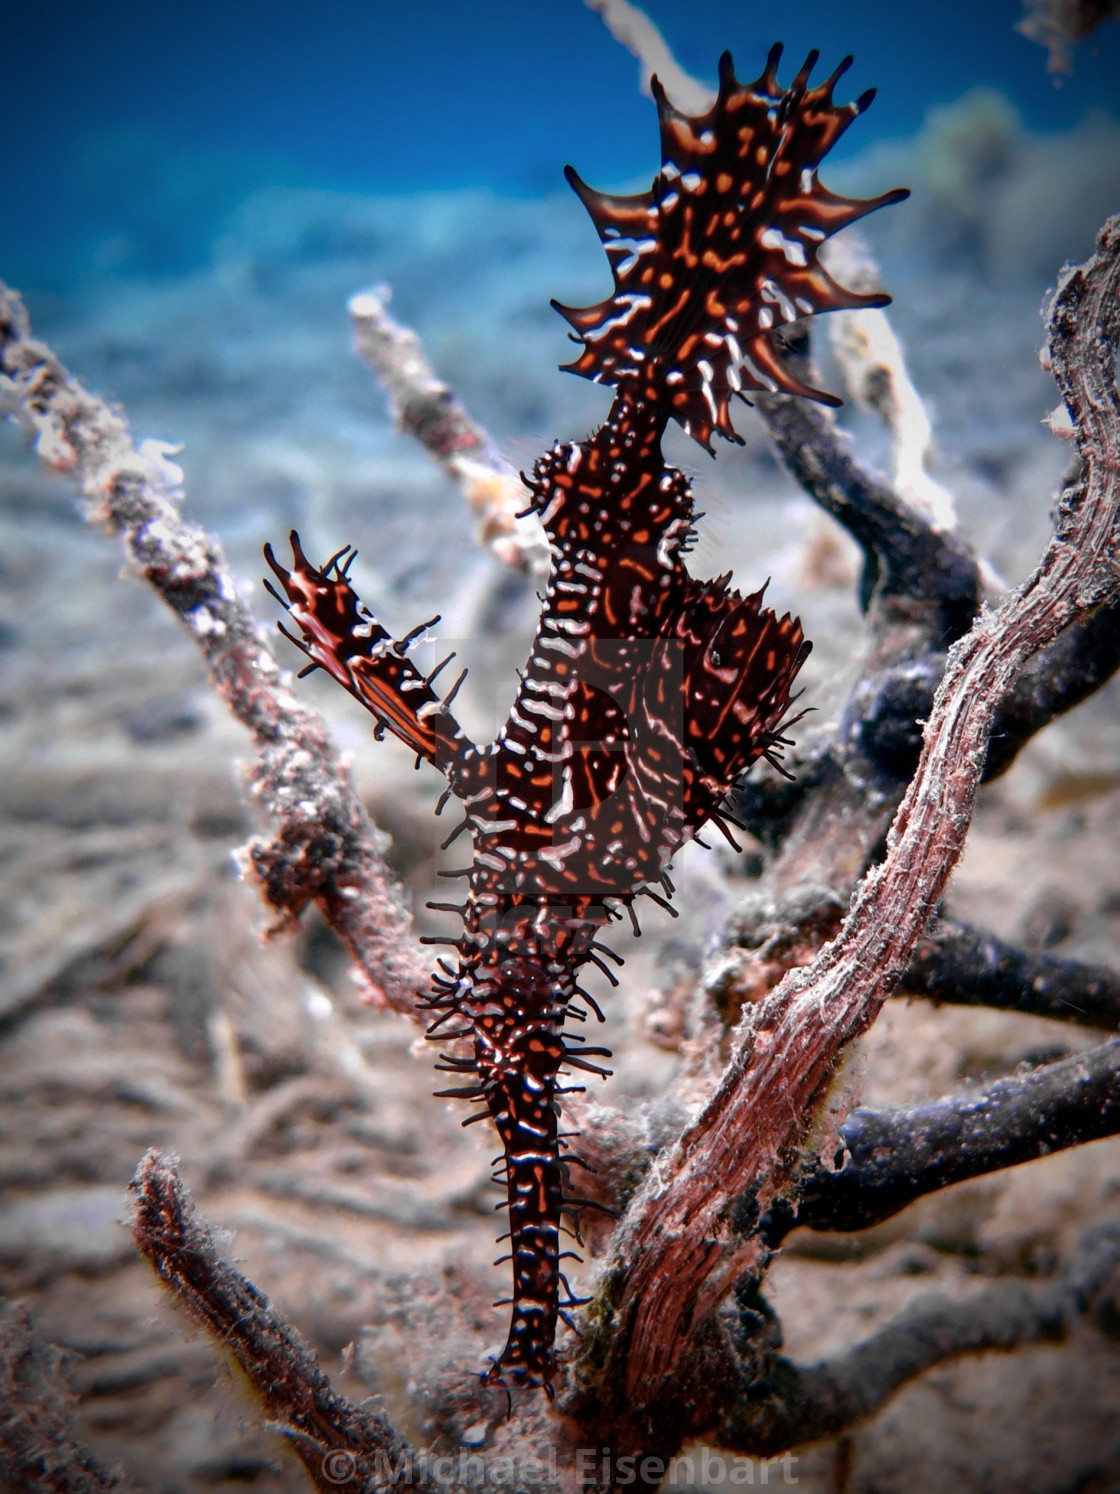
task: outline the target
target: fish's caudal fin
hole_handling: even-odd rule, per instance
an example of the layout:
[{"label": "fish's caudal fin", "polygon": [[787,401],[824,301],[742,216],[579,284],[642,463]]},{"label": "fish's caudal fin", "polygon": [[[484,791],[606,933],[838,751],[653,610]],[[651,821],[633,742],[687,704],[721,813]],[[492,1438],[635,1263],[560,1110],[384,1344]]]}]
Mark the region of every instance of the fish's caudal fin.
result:
[{"label": "fish's caudal fin", "polygon": [[818,262],[819,247],[829,236],[877,208],[908,196],[902,188],[865,201],[838,196],[819,184],[816,169],[832,145],[875,96],[872,89],[849,105],[834,104],[831,91],[852,60],[847,57],[825,81],[809,88],[809,75],[819,55],[813,51],[786,90],[777,83],[781,44],[772,49],[763,75],[746,85],[736,80],[729,52],[720,58],[718,98],[708,113],[691,118],[672,107],[656,77],[651,81],[661,128],[662,168],[649,193],[619,197],[592,190],[569,168],[566,176],[587,208],[610,259],[615,292],[596,306],[577,310],[552,303],[571,324],[583,350],[567,370],[654,403],[710,452],[712,432],[738,442],[729,414],[730,397],[752,390],[793,393],[835,405],[841,401],[802,382],[783,361],[773,342],[774,329],[817,312],[888,304],[886,294],[858,294],[839,285]]}]

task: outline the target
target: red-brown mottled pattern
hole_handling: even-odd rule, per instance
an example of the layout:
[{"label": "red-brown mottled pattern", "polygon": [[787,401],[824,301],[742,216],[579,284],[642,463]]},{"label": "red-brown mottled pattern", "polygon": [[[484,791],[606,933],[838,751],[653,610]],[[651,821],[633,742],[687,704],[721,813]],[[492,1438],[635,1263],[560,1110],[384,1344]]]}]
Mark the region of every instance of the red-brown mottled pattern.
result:
[{"label": "red-brown mottled pattern", "polygon": [[759,755],[776,762],[795,677],[809,650],[797,621],[762,607],[762,592],[742,597],[728,580],[696,581],[683,563],[693,532],[693,499],[687,480],[663,461],[660,438],[672,417],[707,448],[714,430],[734,440],[726,407],[738,387],[773,388],[820,398],[782,365],[770,341],[771,326],[803,312],[884,301],[843,291],[815,262],[822,238],[899,193],[861,204],[832,196],[815,179],[818,160],[870,97],[840,109],[831,103],[832,79],[809,90],[810,59],[785,94],[776,85],[777,48],[760,80],[737,83],[728,56],[721,60],[719,98],[710,113],[692,120],[677,113],[656,88],[665,160],[652,192],[630,199],[608,198],[574,182],[613,258],[615,294],[596,308],[566,314],[585,342],[574,371],[617,386],[608,421],[587,441],[553,446],[526,480],[551,546],[552,570],[540,622],[518,696],[495,742],[477,748],[406,654],[410,639],[395,643],[349,588],[342,553],[320,571],[309,563],[295,535],[290,573],[265,550],[312,665],[326,668],[389,729],[444,772],[474,843],[463,904],[453,905],[464,921],[455,963],[434,978],[432,1038],[455,1043],[438,1065],[463,1081],[447,1091],[482,1105],[464,1124],[490,1116],[502,1140],[514,1281],[508,1343],[485,1377],[491,1384],[552,1387],[556,1319],[563,1314],[560,1236],[565,1209],[576,1211],[558,1122],[563,1070],[603,1072],[593,1061],[606,1050],[572,1044],[564,1028],[596,1003],[577,983],[589,962],[610,975],[595,935],[611,920],[633,914],[635,897],[663,887],[675,852],[712,820],[722,829],[721,802],[739,777]]},{"label": "red-brown mottled pattern", "polygon": [[831,90],[853,59],[846,58],[826,81],[810,89],[807,81],[818,54],[813,52],[785,92],[776,81],[781,45],[773,47],[763,74],[751,84],[737,82],[728,52],[720,60],[718,97],[710,112],[692,119],[677,112],[653,78],[661,125],[662,169],[649,192],[623,198],[590,190],[569,167],[568,179],[586,205],[611,260],[615,291],[607,300],[585,310],[557,306],[576,331],[584,349],[569,371],[619,388],[634,387],[660,403],[668,398],[671,415],[708,451],[713,430],[736,441],[729,414],[730,396],[750,389],[801,394],[834,405],[838,399],[802,383],[781,361],[772,343],[771,329],[820,311],[887,304],[889,296],[857,294],[838,285],[818,262],[819,247],[827,237],[879,207],[903,199],[905,189],[862,201],[831,194],[816,178],[818,164],[834,143],[875,96],[871,89],[850,105],[834,105]]}]

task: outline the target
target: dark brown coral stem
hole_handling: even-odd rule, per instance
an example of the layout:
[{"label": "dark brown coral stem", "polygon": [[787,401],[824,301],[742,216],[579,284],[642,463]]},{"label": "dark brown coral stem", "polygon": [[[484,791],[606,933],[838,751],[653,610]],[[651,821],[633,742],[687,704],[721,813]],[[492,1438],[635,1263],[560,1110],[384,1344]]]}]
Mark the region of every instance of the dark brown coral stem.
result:
[{"label": "dark brown coral stem", "polygon": [[888,1219],[917,1199],[961,1181],[995,1172],[1045,1155],[1120,1132],[1120,1041],[1114,1040],[1095,1049],[1000,1080],[982,1088],[892,1110],[857,1109],[838,1127],[838,1157],[828,1159],[838,1171],[818,1164],[796,1180],[794,1201],[779,1199],[760,1226],[769,1245],[777,1245],[790,1228],[806,1226],[817,1230],[858,1231]]},{"label": "dark brown coral stem", "polygon": [[950,919],[942,919],[920,943],[899,987],[899,994],[922,996],[946,1004],[989,1007],[1045,1017],[1108,1031],[1120,1029],[1120,974],[1104,966],[1091,965],[1051,954],[1022,950],[986,932]]},{"label": "dark brown coral stem", "polygon": [[836,1437],[872,1416],[903,1386],[934,1366],[968,1353],[1014,1350],[1030,1343],[1061,1342],[1076,1322],[1104,1301],[1104,1292],[1120,1258],[1120,1226],[1114,1221],[1087,1231],[1069,1260],[1052,1279],[1036,1285],[1014,1280],[997,1282],[961,1302],[934,1295],[920,1298],[868,1339],[834,1358],[811,1366],[798,1366],[781,1357],[770,1365],[767,1377],[727,1411],[718,1430],[719,1445],[763,1457],[815,1439]]}]

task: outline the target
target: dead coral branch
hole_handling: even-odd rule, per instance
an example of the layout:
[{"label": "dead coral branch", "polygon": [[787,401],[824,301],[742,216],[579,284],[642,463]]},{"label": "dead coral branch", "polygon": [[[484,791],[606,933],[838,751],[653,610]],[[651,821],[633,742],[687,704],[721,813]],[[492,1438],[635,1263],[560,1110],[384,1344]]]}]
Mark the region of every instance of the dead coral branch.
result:
[{"label": "dead coral branch", "polygon": [[717,1438],[721,1447],[766,1456],[806,1441],[838,1436],[877,1412],[901,1387],[937,1365],[970,1352],[1011,1351],[1030,1343],[1062,1341],[1076,1322],[1105,1301],[1107,1285],[1120,1259],[1120,1224],[1114,1221],[1087,1231],[1071,1257],[1051,1280],[1035,1285],[1013,1280],[998,1282],[960,1302],[933,1295],[920,1298],[865,1341],[833,1359],[802,1368],[781,1357],[770,1366],[768,1376],[724,1418]]},{"label": "dead coral branch", "polygon": [[1028,38],[1046,47],[1048,51],[1047,70],[1056,75],[1072,74],[1074,48],[1108,18],[1120,15],[1120,0],[1024,0],[1025,15],[1014,28]]},{"label": "dead coral branch", "polygon": [[899,988],[899,994],[923,996],[939,1003],[997,1008],[1065,1021],[1093,1029],[1120,1030],[1120,975],[1105,966],[1093,965],[1043,952],[1026,951],[961,922],[942,918],[919,945]]},{"label": "dead coral branch", "polygon": [[600,1394],[631,1407],[635,1438],[649,1435],[660,1414],[682,1393],[692,1339],[736,1281],[758,1264],[764,1251],[757,1235],[741,1236],[729,1217],[729,1201],[749,1194],[763,1211],[781,1187],[843,1045],[868,1027],[905,969],[945,887],[967,834],[995,710],[1031,658],[1087,613],[1120,596],[1116,538],[1120,507],[1120,411],[1115,368],[1120,280],[1120,221],[1105,223],[1092,260],[1065,273],[1048,312],[1050,361],[1076,431],[1084,478],[1064,495],[1056,533],[1035,574],[995,611],[986,611],[952,651],[925,730],[921,761],[889,834],[887,859],[864,878],[840,932],[807,967],[791,972],[769,997],[748,1013],[736,1034],[735,1053],[714,1096],[640,1193],[620,1231],[609,1278],[611,1301],[609,1343],[591,1346],[602,1368],[594,1378]]},{"label": "dead coral branch", "polygon": [[27,1494],[128,1494],[132,1487],[119,1470],[108,1468],[85,1449],[76,1438],[69,1414],[71,1398],[59,1372],[60,1351],[36,1341],[23,1309],[17,1303],[0,1303],[0,1488]]},{"label": "dead coral branch", "polygon": [[857,1108],[838,1126],[838,1158],[829,1158],[833,1171],[820,1162],[797,1178],[796,1203],[780,1198],[760,1225],[770,1245],[776,1245],[793,1226],[844,1232],[863,1230],[895,1215],[917,1199],[958,1182],[990,1173],[1120,1132],[1120,1040],[998,1081],[978,1090],[948,1096],[923,1104],[884,1110]]},{"label": "dead coral branch", "polygon": [[188,629],[207,663],[218,694],[254,736],[256,757],[249,774],[249,789],[276,826],[272,840],[254,839],[243,854],[243,863],[283,921],[294,919],[309,902],[317,902],[364,972],[376,996],[410,1014],[428,976],[412,941],[409,915],[383,857],[384,839],[370,822],[319,716],[292,694],[216,539],[181,517],[181,474],[160,442],[134,444],[126,422],[71,375],[46,345],[33,339],[20,297],[0,282],[0,410],[15,417],[34,438],[37,451],[54,470],[74,475],[84,496],[87,518],[121,535],[128,558]]},{"label": "dead coral branch", "polygon": [[[133,1232],[137,1247],[186,1311],[238,1365],[266,1410],[272,1429],[283,1434],[305,1467],[316,1490],[342,1490],[349,1494],[390,1484],[389,1470],[415,1467],[411,1450],[383,1417],[371,1410],[358,1408],[333,1391],[316,1358],[251,1283],[220,1259],[208,1231],[198,1219],[175,1165],[151,1150],[141,1162],[131,1187],[135,1205]],[[441,1494],[443,1486],[422,1475],[413,1484],[424,1494]]]},{"label": "dead coral branch", "polygon": [[586,0],[587,5],[601,16],[605,24],[617,41],[628,49],[639,61],[642,91],[649,97],[651,76],[656,75],[678,107],[687,113],[700,114],[710,108],[714,98],[714,91],[695,79],[679,65],[657,27],[641,9],[625,0]]},{"label": "dead coral branch", "polygon": [[387,292],[381,288],[357,293],[348,302],[358,353],[383,381],[397,426],[415,437],[444,471],[459,485],[478,520],[480,539],[503,564],[526,570],[536,577],[547,577],[550,564],[548,546],[538,520],[519,516],[528,506],[529,494],[482,427],[471,417],[450,388],[435,375],[427,361],[416,332],[397,323],[386,311]]}]

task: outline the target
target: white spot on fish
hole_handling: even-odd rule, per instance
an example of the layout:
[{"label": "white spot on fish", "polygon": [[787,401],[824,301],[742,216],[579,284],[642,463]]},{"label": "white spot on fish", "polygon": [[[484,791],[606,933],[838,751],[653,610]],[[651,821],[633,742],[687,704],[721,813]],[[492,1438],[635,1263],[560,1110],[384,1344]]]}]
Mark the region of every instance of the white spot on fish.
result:
[{"label": "white spot on fish", "polygon": [[759,235],[759,243],[766,249],[781,250],[788,263],[794,266],[804,268],[807,264],[804,246],[796,241],[788,238],[772,225]]},{"label": "white spot on fish", "polygon": [[562,777],[562,791],[560,797],[544,816],[545,823],[552,824],[571,813],[574,806],[574,799],[572,787],[572,776],[570,766],[566,766],[563,770]]},{"label": "white spot on fish", "polygon": [[557,870],[562,870],[564,860],[576,852],[580,847],[582,843],[578,836],[573,835],[567,842],[559,846],[544,848],[539,851],[539,859],[547,862]]}]

